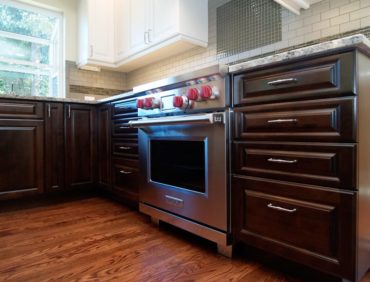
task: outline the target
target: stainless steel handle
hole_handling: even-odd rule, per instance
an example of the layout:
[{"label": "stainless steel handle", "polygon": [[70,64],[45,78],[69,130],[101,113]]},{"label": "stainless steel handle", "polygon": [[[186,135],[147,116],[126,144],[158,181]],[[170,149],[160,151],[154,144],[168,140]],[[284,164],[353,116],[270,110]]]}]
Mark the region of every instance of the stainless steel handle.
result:
[{"label": "stainless steel handle", "polygon": [[124,150],[128,150],[132,149],[132,147],[120,146],[119,149]]},{"label": "stainless steel handle", "polygon": [[127,174],[125,175],[132,174],[132,172],[123,170],[118,171],[122,174]]},{"label": "stainless steel handle", "polygon": [[48,111],[47,109],[48,113],[48,117],[50,118],[51,116],[51,106],[49,102],[48,107]]},{"label": "stainless steel handle", "polygon": [[290,213],[294,213],[298,210],[295,208],[291,209],[287,209],[282,207],[276,206],[271,203],[270,202],[267,206],[268,208],[281,211]]},{"label": "stainless steel handle", "polygon": [[224,123],[224,113],[213,113],[211,114],[193,115],[183,116],[167,117],[155,118],[151,118],[143,119],[135,121],[129,121],[128,123],[130,127],[137,128],[144,128],[150,126],[170,125],[179,124],[205,124]]},{"label": "stainless steel handle", "polygon": [[272,120],[268,120],[267,123],[289,123],[298,122],[298,119],[276,119]]},{"label": "stainless steel handle", "polygon": [[130,126],[120,126],[120,129],[125,129],[130,128]]},{"label": "stainless steel handle", "polygon": [[90,53],[90,57],[93,57],[93,45],[88,46],[90,47],[90,51],[89,49]]},{"label": "stainless steel handle", "polygon": [[68,105],[68,118],[71,118],[71,105]]},{"label": "stainless steel handle", "polygon": [[281,85],[284,84],[295,83],[299,80],[296,78],[287,78],[285,79],[280,79],[272,81],[267,82],[268,85],[273,86]]},{"label": "stainless steel handle", "polygon": [[295,159],[293,160],[279,159],[271,158],[270,158],[266,161],[270,162],[279,163],[284,163],[291,164],[296,163],[299,161]]},{"label": "stainless steel handle", "polygon": [[152,29],[149,29],[147,33],[148,33],[147,39],[148,37],[148,43],[151,43],[152,42],[151,37],[151,35]]},{"label": "stainless steel handle", "polygon": [[144,32],[144,43],[146,44],[150,43],[148,41],[148,32],[146,32],[148,31]]}]

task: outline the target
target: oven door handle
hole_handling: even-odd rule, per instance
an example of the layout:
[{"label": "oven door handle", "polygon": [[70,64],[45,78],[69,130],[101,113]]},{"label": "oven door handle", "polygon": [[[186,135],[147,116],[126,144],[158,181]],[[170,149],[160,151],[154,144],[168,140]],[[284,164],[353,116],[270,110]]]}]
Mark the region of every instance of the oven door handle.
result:
[{"label": "oven door handle", "polygon": [[133,120],[128,122],[129,126],[135,128],[143,128],[151,126],[173,125],[180,124],[213,124],[218,123],[224,124],[225,119],[224,117],[224,113],[211,113],[209,114],[180,116],[163,117],[157,118],[147,118],[139,120]]}]

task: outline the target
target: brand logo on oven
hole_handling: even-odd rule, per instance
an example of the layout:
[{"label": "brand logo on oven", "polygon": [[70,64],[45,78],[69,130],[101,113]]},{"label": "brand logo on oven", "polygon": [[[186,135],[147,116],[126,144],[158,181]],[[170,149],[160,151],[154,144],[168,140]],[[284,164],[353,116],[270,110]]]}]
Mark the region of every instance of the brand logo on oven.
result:
[{"label": "brand logo on oven", "polygon": [[213,117],[213,123],[219,123],[223,124],[224,123],[223,121],[224,117],[223,114],[214,114]]}]

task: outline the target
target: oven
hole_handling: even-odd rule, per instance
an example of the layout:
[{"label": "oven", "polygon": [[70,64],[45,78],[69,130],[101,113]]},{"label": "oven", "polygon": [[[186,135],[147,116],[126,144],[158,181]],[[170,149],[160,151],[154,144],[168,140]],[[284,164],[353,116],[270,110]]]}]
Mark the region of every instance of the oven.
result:
[{"label": "oven", "polygon": [[[164,221],[208,239],[217,243],[218,251],[227,256],[231,256],[231,247],[228,242],[229,226],[228,157],[229,111],[226,106],[225,91],[225,77],[214,71],[207,75],[203,72],[201,77],[192,78],[181,83],[177,82],[173,88],[166,86],[159,90],[151,91],[148,95],[138,99],[137,103],[141,119],[130,122],[130,126],[139,128],[139,157],[141,178],[140,183],[140,211],[151,216],[154,221]],[[208,89],[210,93],[204,95],[207,99],[202,98],[201,94]],[[192,95],[196,90],[199,95]]]}]

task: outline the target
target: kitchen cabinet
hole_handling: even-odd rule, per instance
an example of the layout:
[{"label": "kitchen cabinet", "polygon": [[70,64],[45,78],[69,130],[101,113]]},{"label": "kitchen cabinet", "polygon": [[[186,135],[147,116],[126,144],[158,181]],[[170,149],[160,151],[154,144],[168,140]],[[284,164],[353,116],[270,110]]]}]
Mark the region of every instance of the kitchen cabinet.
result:
[{"label": "kitchen cabinet", "polygon": [[76,104],[65,104],[65,137],[66,135],[65,146],[66,150],[65,155],[66,179],[66,184],[67,188],[72,189],[80,187],[93,188],[96,182],[97,170],[96,133],[96,110],[95,106]]},{"label": "kitchen cabinet", "polygon": [[98,184],[101,188],[109,190],[111,189],[111,108],[110,103],[106,105],[102,105],[98,107],[98,129],[97,127],[98,133]]},{"label": "kitchen cabinet", "polygon": [[6,199],[43,193],[44,189],[44,142],[43,138],[44,130],[44,122],[43,103],[30,101],[14,102],[16,101],[2,99],[0,102],[0,152],[1,159],[0,168],[0,199]]},{"label": "kitchen cabinet", "polygon": [[366,226],[370,212],[370,181],[368,174],[370,163],[370,143],[367,125],[370,114],[367,108],[369,104],[370,78],[369,74],[370,60],[355,48],[335,54],[323,54],[252,69],[233,74],[234,115],[232,169],[233,173],[232,188],[232,217],[235,242],[243,242],[349,281],[358,281],[370,266],[370,249],[368,243],[370,231]]},{"label": "kitchen cabinet", "polygon": [[112,192],[116,198],[130,205],[137,206],[139,199],[139,180],[138,149],[138,129],[132,128],[128,126],[128,121],[138,119],[138,116],[136,104],[136,98],[129,98],[118,101],[112,103],[112,114],[111,119],[112,126],[111,130],[112,138]]},{"label": "kitchen cabinet", "polygon": [[79,67],[88,65],[114,67],[115,56],[114,39],[114,16],[115,0],[107,0],[103,1],[99,0],[80,0],[78,9],[79,13],[79,55],[77,64]]},{"label": "kitchen cabinet", "polygon": [[65,164],[64,160],[65,156],[65,146],[64,133],[64,109],[62,103],[46,103],[45,106],[45,164],[45,190],[48,192],[59,191],[65,188]]}]

